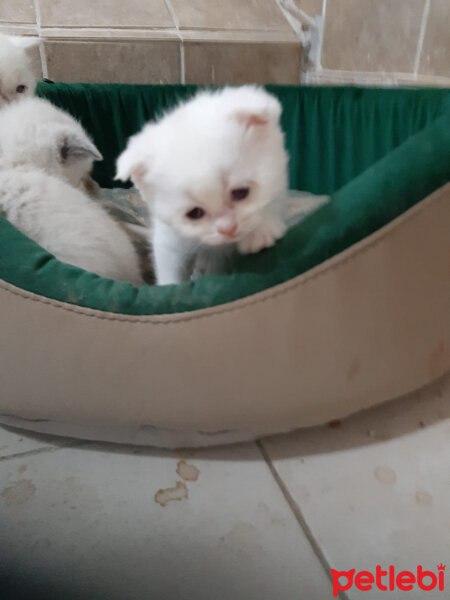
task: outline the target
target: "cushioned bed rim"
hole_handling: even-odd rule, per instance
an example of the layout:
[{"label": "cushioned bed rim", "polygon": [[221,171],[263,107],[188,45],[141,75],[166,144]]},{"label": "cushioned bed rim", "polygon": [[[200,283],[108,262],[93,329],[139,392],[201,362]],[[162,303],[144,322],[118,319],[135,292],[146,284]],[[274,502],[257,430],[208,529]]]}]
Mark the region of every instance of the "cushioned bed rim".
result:
[{"label": "cushioned bed rim", "polygon": [[60,262],[19,232],[4,219],[0,219],[0,277],[11,284],[37,294],[58,300],[103,311],[127,314],[170,314],[201,309],[226,303],[251,295],[298,276],[367,236],[388,223],[450,179],[450,112],[446,112],[423,130],[410,138],[333,195],[330,202],[304,221],[291,229],[285,237],[275,248],[239,261],[233,274],[200,278],[194,282],[187,282],[179,286],[142,286],[138,288],[104,279]]}]

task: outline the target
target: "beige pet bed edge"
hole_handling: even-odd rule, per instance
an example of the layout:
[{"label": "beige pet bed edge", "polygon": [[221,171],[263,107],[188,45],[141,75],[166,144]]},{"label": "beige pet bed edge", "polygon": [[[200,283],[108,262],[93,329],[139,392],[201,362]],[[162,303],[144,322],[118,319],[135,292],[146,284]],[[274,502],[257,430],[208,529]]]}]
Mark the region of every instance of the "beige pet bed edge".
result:
[{"label": "beige pet bed edge", "polygon": [[234,442],[324,423],[421,388],[450,370],[450,270],[450,184],[446,185],[385,227],[340,254],[293,280],[245,299],[209,309],[175,315],[146,317],[110,314],[53,301],[0,282],[0,330],[6,343],[0,366],[1,383],[0,422],[36,431],[108,441],[165,446],[192,446]]}]

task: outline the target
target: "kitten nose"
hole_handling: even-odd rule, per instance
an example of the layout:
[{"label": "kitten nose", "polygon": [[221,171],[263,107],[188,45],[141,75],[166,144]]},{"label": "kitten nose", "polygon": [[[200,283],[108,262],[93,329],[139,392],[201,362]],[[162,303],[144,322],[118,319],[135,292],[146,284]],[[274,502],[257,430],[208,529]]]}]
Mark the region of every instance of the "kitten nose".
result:
[{"label": "kitten nose", "polygon": [[237,229],[237,224],[235,223],[231,223],[227,222],[229,223],[218,223],[217,226],[217,230],[222,234],[232,239],[235,237]]}]

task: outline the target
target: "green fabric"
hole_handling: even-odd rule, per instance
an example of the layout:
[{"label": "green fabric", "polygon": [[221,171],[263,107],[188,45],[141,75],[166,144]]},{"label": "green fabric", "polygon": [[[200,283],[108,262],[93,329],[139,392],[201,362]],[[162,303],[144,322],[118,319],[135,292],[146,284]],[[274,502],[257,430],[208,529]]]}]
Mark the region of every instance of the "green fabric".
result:
[{"label": "green fabric", "polygon": [[[279,98],[283,106],[282,125],[286,138],[286,145],[290,155],[290,187],[319,194],[331,194],[408,138],[433,121],[444,109],[445,104],[450,105],[450,91],[443,89],[385,89],[338,87],[267,86],[268,90]],[[197,86],[169,85],[65,84],[40,83],[37,93],[79,118],[104,155],[104,161],[95,165],[94,177],[102,187],[115,187],[120,184],[114,181],[116,158],[125,147],[127,139],[142,128],[143,124],[161,114],[171,106],[195,93]]]},{"label": "green fabric", "polygon": [[[62,301],[102,310],[127,314],[167,314],[199,309],[232,301],[263,290],[301,274],[367,236],[392,220],[450,179],[450,107],[448,90],[360,90],[353,88],[306,88],[272,87],[282,101],[284,110],[283,125],[286,129],[288,147],[291,153],[291,180],[296,186],[315,192],[327,192],[347,183],[333,195],[329,203],[291,229],[275,248],[248,257],[239,257],[232,274],[203,277],[177,286],[143,286],[139,288],[101,278],[60,262],[20,233],[4,220],[0,220],[0,278],[27,290]],[[79,115],[85,115],[84,123],[107,158],[104,170],[97,174],[101,183],[111,184],[114,158],[127,136],[138,124],[133,112],[138,105],[141,116],[160,110],[181,94],[192,94],[192,88],[143,86],[67,86],[50,84],[40,88],[53,101]],[[106,111],[110,122],[99,124],[101,108],[94,107],[94,97]],[[111,106],[117,107],[120,116],[112,115]]]}]

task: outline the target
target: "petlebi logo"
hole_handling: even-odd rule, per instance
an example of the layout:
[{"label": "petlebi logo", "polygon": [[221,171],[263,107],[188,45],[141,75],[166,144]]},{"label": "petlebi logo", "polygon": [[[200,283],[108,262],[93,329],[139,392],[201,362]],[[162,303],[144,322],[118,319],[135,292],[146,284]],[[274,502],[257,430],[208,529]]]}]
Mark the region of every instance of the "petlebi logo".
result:
[{"label": "petlebi logo", "polygon": [[337,597],[340,591],[346,591],[354,587],[361,591],[369,591],[373,589],[377,589],[381,591],[410,591],[414,589],[419,589],[425,591],[430,591],[435,590],[444,591],[445,587],[445,573],[446,565],[442,564],[437,565],[436,571],[424,570],[420,564],[414,572],[405,570],[397,572],[393,564],[385,568],[379,565],[376,566],[375,572],[367,571],[362,571],[356,572],[355,568],[347,571],[339,571],[331,569],[333,585],[333,596]]}]

